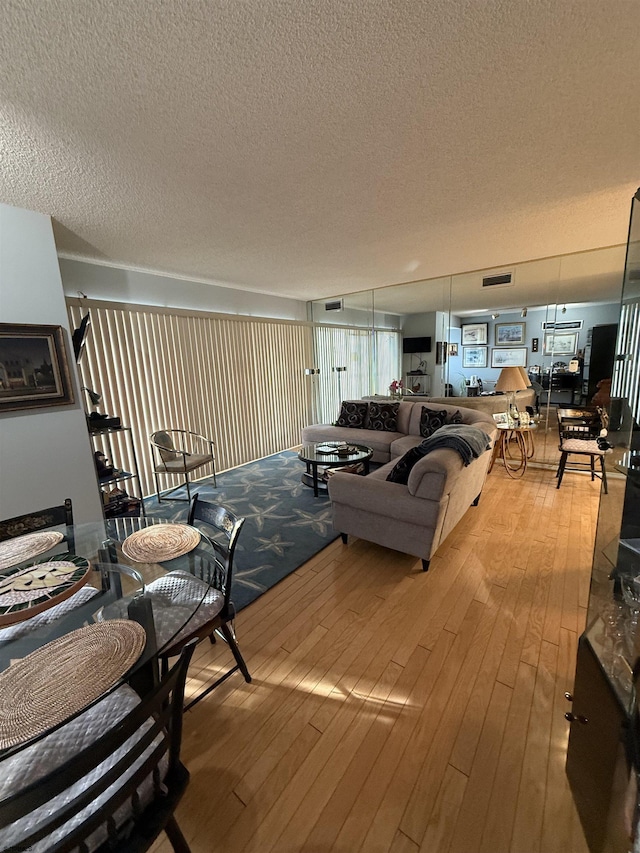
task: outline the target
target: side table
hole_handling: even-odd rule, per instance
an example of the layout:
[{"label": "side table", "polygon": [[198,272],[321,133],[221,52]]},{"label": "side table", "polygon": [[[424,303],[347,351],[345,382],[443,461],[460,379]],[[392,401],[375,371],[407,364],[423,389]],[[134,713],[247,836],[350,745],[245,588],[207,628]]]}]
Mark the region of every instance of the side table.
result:
[{"label": "side table", "polygon": [[[493,456],[489,469],[489,473],[492,469],[496,458],[500,457],[509,476],[514,479],[522,477],[526,471],[528,459],[532,458],[535,452],[533,432],[537,429],[537,424],[530,424],[525,426],[508,426],[498,425],[499,434],[494,446]],[[515,453],[512,452],[514,443],[515,445]]]}]

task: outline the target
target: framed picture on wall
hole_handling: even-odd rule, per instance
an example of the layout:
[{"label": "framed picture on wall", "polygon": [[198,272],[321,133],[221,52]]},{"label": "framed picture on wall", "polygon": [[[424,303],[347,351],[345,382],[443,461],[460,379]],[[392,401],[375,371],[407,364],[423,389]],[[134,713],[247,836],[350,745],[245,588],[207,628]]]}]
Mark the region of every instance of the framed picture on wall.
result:
[{"label": "framed picture on wall", "polygon": [[463,362],[461,366],[471,368],[482,368],[487,367],[488,352],[487,347],[479,346],[463,346]]},{"label": "framed picture on wall", "polygon": [[551,355],[566,356],[575,355],[577,348],[578,332],[555,332],[545,332],[543,344],[543,355]]},{"label": "framed picture on wall", "polygon": [[0,324],[0,412],[63,405],[73,403],[74,398],[62,326],[15,324]]},{"label": "framed picture on wall", "polygon": [[513,346],[525,344],[525,328],[526,324],[523,322],[516,322],[512,323],[495,323],[495,346]]},{"label": "framed picture on wall", "polygon": [[528,351],[526,347],[518,348],[503,348],[492,348],[491,365],[492,368],[514,367],[527,367],[527,355]]},{"label": "framed picture on wall", "polygon": [[451,356],[458,356],[458,344],[456,343],[450,343],[448,346],[448,355]]},{"label": "framed picture on wall", "polygon": [[463,346],[476,346],[488,344],[488,323],[477,323],[473,324],[463,324],[461,327],[461,342]]},{"label": "framed picture on wall", "polygon": [[543,330],[551,330],[562,331],[582,329],[583,325],[583,320],[574,320],[572,321],[544,322],[542,324]]}]

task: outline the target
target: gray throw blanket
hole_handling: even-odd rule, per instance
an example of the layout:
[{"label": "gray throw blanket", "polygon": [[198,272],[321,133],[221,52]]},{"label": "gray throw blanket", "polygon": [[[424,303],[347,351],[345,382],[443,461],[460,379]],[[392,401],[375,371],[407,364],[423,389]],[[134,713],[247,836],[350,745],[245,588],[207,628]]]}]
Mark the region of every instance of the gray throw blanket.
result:
[{"label": "gray throw blanket", "polygon": [[450,448],[457,451],[461,457],[465,466],[469,465],[472,460],[479,457],[483,452],[491,448],[491,438],[479,428],[463,424],[445,424],[434,432],[431,436],[423,440],[420,446],[423,455],[438,448]]}]

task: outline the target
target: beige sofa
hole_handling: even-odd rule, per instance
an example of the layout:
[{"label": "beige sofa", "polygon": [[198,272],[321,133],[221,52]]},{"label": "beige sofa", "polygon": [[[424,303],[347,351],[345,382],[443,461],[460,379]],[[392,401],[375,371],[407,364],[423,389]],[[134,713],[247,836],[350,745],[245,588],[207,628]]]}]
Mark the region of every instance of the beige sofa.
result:
[{"label": "beige sofa", "polygon": [[[484,396],[468,397],[433,397],[417,395],[407,395],[403,399],[409,402],[422,402],[431,406],[443,404],[448,405],[457,405],[491,414],[507,411],[510,398],[509,394],[489,394]],[[519,411],[524,411],[527,406],[536,408],[536,392],[532,387],[514,393],[515,404]],[[376,395],[377,396],[363,397],[363,400],[389,400],[393,398]]]},{"label": "beige sofa", "polygon": [[447,412],[448,416],[460,411],[463,424],[477,427],[487,434],[491,447],[498,433],[491,415],[460,406],[402,401],[399,407],[397,432],[380,432],[372,430],[338,427],[328,424],[308,426],[303,429],[302,438],[304,444],[337,440],[366,445],[374,448],[373,460],[386,463],[365,477],[337,472],[330,477],[328,487],[332,508],[334,528],[340,532],[346,544],[349,534],[421,558],[425,571],[436,550],[465,514],[471,505],[477,504],[484,484],[492,453],[489,449],[466,465],[456,449],[438,448],[422,457],[412,468],[406,485],[386,480],[387,476],[404,453],[421,443],[420,420],[423,406],[429,409]]}]

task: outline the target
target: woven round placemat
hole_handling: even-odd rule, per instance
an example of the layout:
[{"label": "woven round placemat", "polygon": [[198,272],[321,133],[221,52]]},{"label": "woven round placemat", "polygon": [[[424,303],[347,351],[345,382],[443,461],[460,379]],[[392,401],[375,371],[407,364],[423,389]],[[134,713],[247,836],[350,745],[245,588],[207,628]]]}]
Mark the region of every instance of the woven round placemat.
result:
[{"label": "woven round placemat", "polygon": [[123,676],[142,654],[146,640],[146,632],[138,622],[126,620],[112,620],[85,626],[51,642],[13,664],[0,675],[0,750],[25,742],[59,724],[97,699]]},{"label": "woven round placemat", "polygon": [[60,542],[64,538],[63,534],[57,531],[40,531],[15,537],[4,541],[0,543],[0,570],[8,568],[45,552]]},{"label": "woven round placemat", "polygon": [[69,598],[89,580],[90,563],[84,558],[67,553],[59,555],[60,559],[54,560],[44,560],[24,567],[7,569],[0,573],[0,628],[26,619]]},{"label": "woven round placemat", "polygon": [[130,559],[141,563],[160,562],[170,560],[187,553],[197,546],[201,538],[200,533],[196,528],[183,524],[158,524],[137,531],[126,538],[122,544],[122,551]]}]

